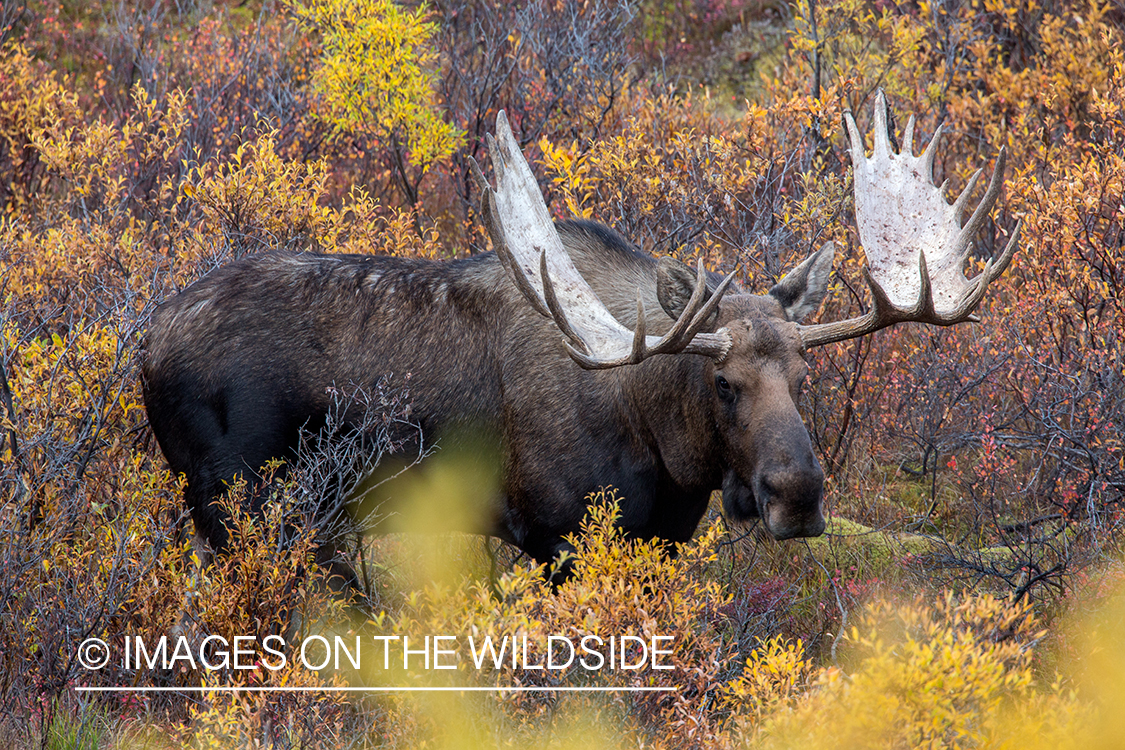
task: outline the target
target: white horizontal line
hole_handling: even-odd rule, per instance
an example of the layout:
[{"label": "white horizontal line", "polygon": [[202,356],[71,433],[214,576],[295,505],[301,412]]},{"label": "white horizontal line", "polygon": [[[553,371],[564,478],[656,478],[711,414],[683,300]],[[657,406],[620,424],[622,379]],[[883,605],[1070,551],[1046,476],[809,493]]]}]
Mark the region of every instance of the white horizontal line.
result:
[{"label": "white horizontal line", "polygon": [[203,686],[179,687],[156,686],[152,687],[110,686],[75,686],[75,692],[120,692],[133,693],[156,692],[196,692],[200,693],[217,692],[254,692],[258,693],[277,692],[677,692],[679,687],[632,687],[570,686],[548,687],[522,686],[496,687],[464,687],[448,686],[426,687],[405,686],[397,687],[359,687],[343,686],[339,687],[327,686],[321,687],[223,686],[207,687]]}]

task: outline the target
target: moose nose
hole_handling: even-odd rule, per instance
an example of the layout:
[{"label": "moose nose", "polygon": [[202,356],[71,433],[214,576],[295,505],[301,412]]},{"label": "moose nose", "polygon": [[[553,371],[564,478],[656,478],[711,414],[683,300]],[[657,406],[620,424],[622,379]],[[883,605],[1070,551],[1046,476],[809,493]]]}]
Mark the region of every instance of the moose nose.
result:
[{"label": "moose nose", "polygon": [[825,523],[821,505],[824,475],[819,466],[814,461],[810,467],[779,469],[763,473],[758,482],[758,496],[763,520],[771,535],[780,540],[797,537],[814,537],[824,533]]}]

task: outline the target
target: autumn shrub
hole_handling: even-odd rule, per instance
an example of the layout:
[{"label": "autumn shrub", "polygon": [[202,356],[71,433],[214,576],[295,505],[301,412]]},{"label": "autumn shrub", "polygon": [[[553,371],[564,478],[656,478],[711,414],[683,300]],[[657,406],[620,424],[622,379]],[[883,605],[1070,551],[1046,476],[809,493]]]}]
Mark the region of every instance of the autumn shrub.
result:
[{"label": "autumn shrub", "polygon": [[[222,501],[230,534],[229,548],[208,566],[198,567],[186,588],[181,621],[165,631],[187,639],[196,653],[204,653],[205,639],[221,639],[209,656],[211,666],[200,663],[179,664],[178,684],[228,690],[202,691],[188,706],[183,738],[201,747],[300,745],[324,739],[345,720],[345,706],[339,694],[299,692],[304,689],[338,685],[338,680],[304,668],[293,647],[309,634],[324,632],[348,620],[344,599],[332,596],[333,584],[325,579],[330,569],[316,566],[317,549],[322,540],[315,527],[303,525],[313,517],[305,512],[298,478],[268,472],[263,480],[272,486],[261,513],[251,513],[246,482],[236,483]],[[238,666],[229,656],[238,638],[252,638],[253,670]],[[291,688],[292,692],[228,692],[233,686]],[[268,642],[274,652],[262,652]]]},{"label": "autumn shrub", "polygon": [[818,667],[803,659],[800,644],[769,642],[747,662],[745,673],[728,687],[731,699],[772,708],[763,716],[748,712],[737,718],[732,731],[742,744],[755,747],[804,747],[828,743],[847,748],[872,747],[1113,747],[1119,742],[1120,714],[1115,705],[1121,693],[1119,640],[1111,634],[1120,615],[1120,566],[1116,562],[1101,572],[1071,598],[1072,612],[1048,635],[1027,604],[976,593],[962,598],[948,593],[935,600],[878,599],[848,631],[840,650],[838,666]]},{"label": "autumn shrub", "polygon": [[13,42],[7,42],[0,51],[4,61],[0,94],[0,164],[3,168],[0,178],[0,189],[5,207],[24,206],[37,197],[42,187],[43,173],[40,154],[31,139],[45,127],[74,125],[79,117],[76,98],[64,85],[57,71],[51,70],[31,55],[27,49]]},{"label": "autumn shrub", "polygon": [[[706,573],[716,558],[715,548],[723,532],[717,523],[673,557],[662,542],[627,539],[616,525],[619,497],[609,488],[589,497],[590,509],[580,534],[571,540],[574,548],[568,580],[553,592],[537,566],[518,565],[491,584],[445,568],[449,561],[438,561],[436,582],[433,564],[413,567],[422,572],[399,609],[378,620],[387,633],[414,637],[424,633],[453,634],[464,643],[472,636],[478,645],[488,636],[498,650],[503,639],[532,644],[518,666],[486,656],[477,664],[465,653],[458,658],[457,670],[438,683],[469,686],[580,687],[675,687],[675,692],[624,692],[590,697],[536,693],[490,694],[480,700],[491,721],[500,722],[516,737],[542,730],[549,735],[555,722],[567,723],[593,713],[617,717],[619,737],[648,737],[666,747],[699,747],[716,737],[720,728],[719,716],[703,711],[732,669],[723,637],[726,596]],[[563,669],[524,669],[523,664],[543,663],[549,635],[577,642],[587,637],[634,637],[627,661],[645,660],[635,643],[645,641],[669,652],[658,660],[665,668],[634,670],[610,667],[605,654],[599,668],[583,669],[574,659]],[[444,714],[427,716],[423,702],[418,736],[402,736],[402,745],[411,747],[433,731],[442,743],[455,741],[446,733],[470,730],[485,737],[490,730],[482,726],[467,728]],[[396,675],[401,684],[428,684],[424,675],[412,672]]]},{"label": "autumn shrub", "polygon": [[667,66],[710,51],[709,45],[747,9],[756,10],[753,4],[736,0],[647,0],[638,4],[639,14],[635,44],[649,66],[658,63]]},{"label": "autumn shrub", "polygon": [[[505,110],[523,149],[533,154],[541,138],[561,142],[613,132],[616,109],[630,82],[631,68],[636,58],[629,45],[637,14],[634,6],[621,0],[566,1],[524,4],[467,2],[463,0],[438,0],[431,5],[437,26],[436,45],[441,55],[439,95],[453,125],[465,134],[464,141],[441,169],[441,179],[432,181],[434,194],[426,211],[441,231],[448,248],[461,252],[487,250],[487,240],[475,211],[480,198],[471,175],[470,160],[474,159],[487,168],[485,135],[493,131],[498,111]],[[437,204],[447,213],[441,216]]]},{"label": "autumn shrub", "polygon": [[[183,517],[178,484],[145,448],[136,433],[142,419],[135,379],[130,377],[137,349],[137,332],[108,326],[79,325],[66,336],[20,340],[20,331],[9,321],[4,330],[6,351],[16,345],[19,356],[9,361],[12,414],[3,421],[6,433],[10,430],[0,482],[5,494],[2,577],[3,659],[0,663],[0,694],[7,708],[37,719],[31,728],[43,735],[54,723],[56,710],[73,699],[73,687],[89,677],[76,661],[77,646],[89,636],[107,640],[135,616],[149,628],[170,624],[180,586],[175,563]],[[121,674],[113,667],[96,675],[112,683]]]},{"label": "autumn shrub", "polygon": [[[1112,743],[1115,684],[1089,650],[1118,659],[1111,639],[1088,642],[1053,617],[1069,608],[1098,608],[1072,596],[1118,552],[1124,482],[1121,286],[1125,239],[1125,75],[1120,7],[1095,2],[819,3],[612,2],[367,4],[369,28],[343,12],[363,4],[66,4],[36,0],[0,8],[0,452],[0,709],[13,743],[87,737],[85,727],[126,718],[199,745],[394,742],[552,737],[562,746],[589,740],[606,721],[621,727],[621,743],[672,746],[828,743],[923,745]],[[388,552],[409,540],[341,544],[344,557],[387,553],[375,563],[402,587],[375,600],[384,632],[462,625],[525,634],[676,631],[679,692],[563,702],[529,695],[415,703],[405,697],[342,702],[215,695],[80,702],[73,685],[196,685],[201,673],[108,667],[92,676],[76,667],[74,645],[87,636],[270,632],[345,617],[317,580],[313,541],[276,516],[240,517],[239,554],[196,567],[178,479],[169,474],[144,422],[136,368],[151,307],[217,265],[239,255],[284,248],[439,257],[488,249],[475,215],[469,157],[485,163],[483,137],[506,107],[556,217],[582,216],[611,224],[645,251],[704,261],[759,293],[823,241],[837,243],[837,266],[820,321],[862,314],[869,303],[851,213],[849,157],[839,128],[845,109],[869,132],[874,91],[887,91],[895,140],[913,111],[920,141],[944,125],[934,176],[955,195],[977,167],[992,171],[1001,145],[1009,152],[1005,191],[975,245],[970,274],[1022,225],[1021,251],[981,305],[982,323],[943,330],[908,325],[814,351],[801,407],[827,478],[828,535],[820,541],[777,543],[755,527],[724,532],[709,520],[696,543],[671,560],[658,545],[615,537],[608,511],[598,510],[575,547],[574,579],[554,592],[519,564],[492,584],[463,575],[418,582]],[[761,34],[742,102],[691,76],[693,62],[737,17],[741,32]],[[413,97],[384,96],[393,70],[348,48],[362,30],[382,40],[406,29]],[[317,482],[340,482],[353,455],[346,448],[272,484],[270,508],[298,505]],[[256,671],[248,683],[325,685],[333,676]],[[461,668],[457,678],[481,687],[527,676]],[[1052,631],[1047,666],[1027,609],[1029,601]],[[564,675],[590,686],[628,686],[625,674]],[[916,603],[884,603],[898,587],[926,592]],[[410,138],[421,121],[437,133],[428,151]],[[352,67],[333,87],[325,76],[337,64]]]},{"label": "autumn shrub", "polygon": [[[769,643],[762,655],[750,660],[746,674],[731,687],[732,698],[767,701],[772,710],[762,721],[742,721],[736,730],[743,741],[755,747],[805,747],[828,743],[844,747],[1003,747],[1016,726],[1032,718],[1038,731],[1016,730],[1017,735],[1046,747],[1080,727],[1090,711],[1059,683],[1039,688],[1032,668],[1033,646],[1042,636],[1027,608],[985,595],[958,599],[949,594],[932,603],[880,601],[848,633],[840,667],[819,668],[810,680],[808,663],[802,663],[800,649]],[[806,688],[794,697],[794,685]]]},{"label": "autumn shrub", "polygon": [[365,155],[383,163],[390,182],[408,207],[418,205],[420,184],[430,163],[447,157],[458,147],[462,133],[443,119],[434,99],[436,55],[430,43],[437,29],[423,8],[411,12],[388,0],[316,0],[307,4],[295,2],[291,8],[300,25],[319,34],[321,41],[321,60],[312,75],[311,88],[318,100],[313,113],[330,127],[335,137],[362,138]]}]

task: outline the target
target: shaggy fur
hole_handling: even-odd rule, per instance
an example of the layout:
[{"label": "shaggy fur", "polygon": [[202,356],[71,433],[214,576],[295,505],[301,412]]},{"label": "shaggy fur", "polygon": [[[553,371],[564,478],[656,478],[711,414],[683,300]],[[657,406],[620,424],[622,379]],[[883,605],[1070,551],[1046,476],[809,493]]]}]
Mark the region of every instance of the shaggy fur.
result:
[{"label": "shaggy fur", "polygon": [[[735,346],[721,368],[701,355],[658,355],[640,364],[601,371],[584,371],[567,356],[559,330],[529,306],[492,253],[444,263],[400,258],[281,253],[249,256],[217,270],[158,308],[149,327],[143,373],[144,395],[151,425],[172,469],[187,475],[186,499],[199,532],[218,550],[226,545],[224,519],[212,502],[235,475],[254,474],[272,457],[292,457],[301,427],[323,425],[332,386],[371,386],[387,375],[393,384],[408,384],[413,415],[428,443],[459,442],[498,458],[499,491],[477,508],[466,530],[497,535],[546,563],[566,546],[561,537],[579,530],[587,493],[612,484],[623,498],[621,525],[635,535],[683,542],[693,534],[713,490],[723,488],[726,511],[737,520],[759,516],[778,538],[819,534],[824,527],[820,507],[823,476],[794,403],[807,368],[792,315],[815,308],[823,297],[826,274],[810,274],[808,262],[763,297],[730,291],[721,304],[716,324],[733,332]],[[690,293],[691,275],[674,263],[658,263],[603,226],[582,222],[559,224],[560,234],[577,267],[612,313],[627,327],[635,325],[637,288],[642,291],[650,333],[664,332]]]}]

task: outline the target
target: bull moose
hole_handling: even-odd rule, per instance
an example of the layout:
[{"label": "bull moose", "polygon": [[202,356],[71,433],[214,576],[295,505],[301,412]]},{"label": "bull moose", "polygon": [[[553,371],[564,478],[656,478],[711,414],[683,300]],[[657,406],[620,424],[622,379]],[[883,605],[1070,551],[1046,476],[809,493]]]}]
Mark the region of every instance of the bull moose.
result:
[{"label": "bull moose", "polygon": [[960,221],[979,171],[952,206],[931,179],[940,126],[920,158],[913,155],[913,117],[906,126],[900,154],[889,143],[885,102],[879,93],[870,158],[850,113],[845,118],[854,172],[855,210],[872,300],[869,312],[857,318],[809,326],[798,322],[820,307],[835,257],[831,242],[805,260],[762,296],[743,292],[731,280],[639,251],[605,225],[575,221],[555,224],[502,112],[489,144],[496,188],[473,166],[494,251],[452,261],[285,252],[251,255],[218,269],[157,308],[148,331],[142,382],[150,423],[173,471],[187,475],[186,499],[199,533],[220,551],[228,541],[223,513],[213,502],[236,475],[250,477],[271,458],[293,456],[302,427],[324,423],[335,385],[370,386],[385,374],[411,373],[412,418],[431,441],[469,430],[494,444],[499,463],[499,489],[470,530],[501,537],[545,564],[567,547],[563,537],[580,529],[587,494],[606,484],[618,488],[624,500],[619,523],[629,534],[678,542],[690,538],[716,489],[731,520],[758,518],[776,539],[816,536],[823,532],[823,474],[797,407],[809,348],[860,336],[905,320],[946,326],[971,319],[989,283],[1003,272],[1016,250],[1019,226],[1003,251],[972,280],[963,274],[971,242],[998,198],[1005,159],[1001,149],[987,192],[964,227]]}]

